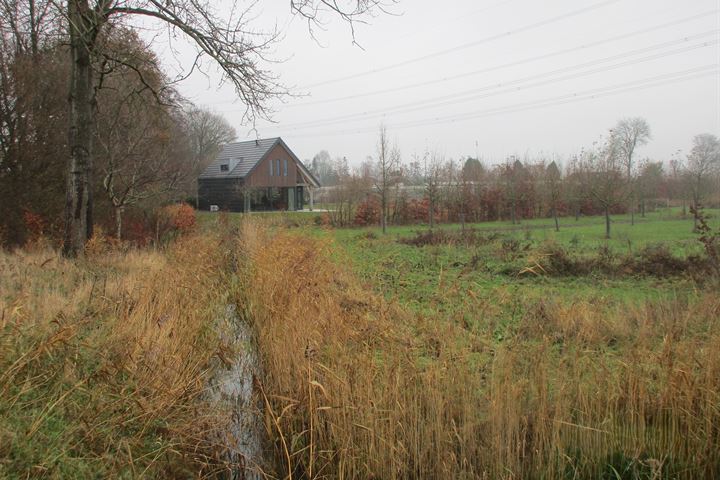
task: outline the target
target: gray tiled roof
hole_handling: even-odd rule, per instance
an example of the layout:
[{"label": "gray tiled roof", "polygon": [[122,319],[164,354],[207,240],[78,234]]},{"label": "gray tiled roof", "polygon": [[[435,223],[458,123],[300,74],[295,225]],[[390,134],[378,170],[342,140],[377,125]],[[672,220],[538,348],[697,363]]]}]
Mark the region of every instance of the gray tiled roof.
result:
[{"label": "gray tiled roof", "polygon": [[[224,145],[222,150],[218,156],[201,174],[199,178],[244,178],[267,153],[273,148],[276,143],[280,141],[279,137],[270,138],[231,143]],[[223,173],[220,169],[221,164],[229,164],[229,170]]]}]

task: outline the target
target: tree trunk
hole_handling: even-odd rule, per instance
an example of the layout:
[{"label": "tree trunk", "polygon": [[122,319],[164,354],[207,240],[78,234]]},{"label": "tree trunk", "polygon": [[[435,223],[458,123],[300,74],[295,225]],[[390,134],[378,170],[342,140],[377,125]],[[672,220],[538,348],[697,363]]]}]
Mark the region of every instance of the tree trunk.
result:
[{"label": "tree trunk", "polygon": [[555,226],[556,233],[557,232],[559,232],[559,223],[557,214],[557,210],[554,206],[553,208],[553,215]]},{"label": "tree trunk", "polygon": [[385,234],[386,232],[386,220],[387,222],[386,215],[386,195],[385,190],[383,190],[381,198],[381,221],[382,233]]},{"label": "tree trunk", "polygon": [[122,215],[123,207],[121,206],[116,206],[115,209],[116,232],[116,236],[117,240],[121,240],[122,238]]},{"label": "tree trunk", "polygon": [[432,229],[434,225],[434,200],[432,196],[430,198],[429,205],[429,209],[428,213],[429,217],[429,223],[430,229]]},{"label": "tree trunk", "polygon": [[89,24],[92,13],[86,0],[68,0],[68,27],[70,31],[71,71],[69,98],[70,113],[68,138],[70,153],[68,161],[67,184],[65,211],[65,227],[63,247],[63,254],[71,258],[83,253],[85,242],[92,233],[92,212],[89,176],[91,166],[92,132],[94,108],[93,74],[91,64],[91,45],[94,41],[94,29]]},{"label": "tree trunk", "polygon": [[605,237],[606,239],[610,239],[611,224],[610,221],[610,211],[609,206],[605,206],[605,215],[606,233]]}]

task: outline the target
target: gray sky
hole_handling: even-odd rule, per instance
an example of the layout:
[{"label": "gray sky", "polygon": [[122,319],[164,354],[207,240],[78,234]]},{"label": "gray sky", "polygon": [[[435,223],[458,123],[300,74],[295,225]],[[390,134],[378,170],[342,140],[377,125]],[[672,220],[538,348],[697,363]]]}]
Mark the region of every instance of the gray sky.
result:
[{"label": "gray sky", "polygon": [[[349,25],[329,16],[325,30],[315,30],[317,41],[311,38],[304,20],[292,17],[287,1],[260,0],[255,9],[258,29],[278,25],[286,37],[276,46],[274,58],[286,61],[268,65],[293,92],[308,96],[274,103],[276,124],[261,122],[256,126],[259,137],[282,136],[301,159],[309,159],[323,148],[356,164],[375,153],[378,125],[384,122],[392,139],[397,142],[405,161],[427,149],[454,158],[476,154],[493,164],[510,155],[557,155],[562,159],[588,145],[624,116],[640,116],[648,119],[654,139],[637,154],[665,161],[678,149],[688,152],[693,135],[708,132],[720,135],[720,47],[720,0],[558,0],[542,1],[520,0],[403,0],[392,9],[398,16],[381,15],[356,28],[356,39],[362,48],[353,45]],[[256,135],[240,123],[244,109],[228,85],[219,87],[220,75],[214,68],[206,68],[207,75],[195,74],[180,84],[180,92],[197,103],[224,115],[236,128],[241,139]],[[175,45],[181,54],[174,60],[162,43],[156,46],[170,71],[193,58],[189,46]]]}]

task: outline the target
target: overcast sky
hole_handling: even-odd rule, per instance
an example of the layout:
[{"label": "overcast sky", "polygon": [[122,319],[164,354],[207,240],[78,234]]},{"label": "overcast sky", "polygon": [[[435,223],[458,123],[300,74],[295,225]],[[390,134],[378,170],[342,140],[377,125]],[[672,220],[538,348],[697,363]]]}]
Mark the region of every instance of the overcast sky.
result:
[{"label": "overcast sky", "polygon": [[[720,0],[556,0],[542,1],[520,0],[403,0],[390,9],[397,15],[380,15],[356,27],[355,37],[361,48],[353,44],[348,24],[331,17],[325,30],[315,30],[317,41],[309,36],[307,23],[291,14],[288,1],[260,0],[255,9],[257,28],[277,27],[285,34],[272,57],[286,61],[266,66],[296,93],[308,95],[275,103],[274,123],[258,122],[258,137],[281,136],[301,159],[309,159],[322,149],[356,164],[375,153],[378,126],[383,121],[406,161],[427,149],[455,159],[477,154],[489,163],[497,163],[512,154],[563,158],[589,145],[622,117],[643,116],[650,124],[653,139],[637,154],[665,161],[680,148],[687,154],[693,135],[705,132],[720,135],[720,32]],[[214,68],[206,68],[207,75],[195,74],[181,83],[178,90],[191,100],[224,115],[237,130],[240,140],[256,137],[250,126],[241,124],[243,109],[230,86],[219,86],[221,76]],[[192,59],[190,48],[176,43],[180,56],[175,59],[161,43],[155,46],[171,72]]]}]

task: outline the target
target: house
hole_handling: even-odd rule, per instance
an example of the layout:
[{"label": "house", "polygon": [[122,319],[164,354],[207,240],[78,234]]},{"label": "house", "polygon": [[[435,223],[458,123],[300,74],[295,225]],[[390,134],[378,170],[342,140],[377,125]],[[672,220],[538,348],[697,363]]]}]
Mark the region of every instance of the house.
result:
[{"label": "house", "polygon": [[198,178],[198,208],[202,210],[224,210],[238,212],[283,210],[300,210],[304,208],[306,193],[312,210],[314,191],[320,184],[280,137],[232,143],[224,145],[219,155],[202,173]]}]

